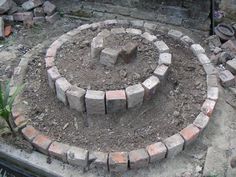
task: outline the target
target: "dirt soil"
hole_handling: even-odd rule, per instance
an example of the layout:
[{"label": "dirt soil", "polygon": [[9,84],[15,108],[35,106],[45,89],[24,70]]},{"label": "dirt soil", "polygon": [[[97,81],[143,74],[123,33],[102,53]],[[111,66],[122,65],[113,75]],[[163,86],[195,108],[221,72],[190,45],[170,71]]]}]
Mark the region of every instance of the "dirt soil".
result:
[{"label": "dirt soil", "polygon": [[158,52],[156,48],[152,43],[141,37],[136,35],[120,34],[112,35],[106,38],[105,43],[105,48],[111,48],[115,49],[120,48],[130,42],[138,44],[138,49],[137,58],[128,64],[124,63],[120,58],[118,60],[114,67],[107,67],[103,65],[98,61],[91,60],[90,53],[91,49],[90,44],[93,38],[97,35],[100,30],[97,29],[96,31],[90,30],[82,32],[75,37],[72,41],[67,43],[58,51],[56,63],[60,73],[70,82],[78,86],[86,89],[103,90],[108,90],[123,89],[130,85],[133,85],[142,82],[148,78],[153,72],[157,66]]},{"label": "dirt soil", "polygon": [[[24,103],[28,105],[26,112],[28,117],[32,120],[32,124],[41,131],[55,140],[73,145],[75,145],[92,150],[111,151],[125,151],[143,147],[154,142],[163,140],[165,138],[174,134],[191,123],[200,112],[200,108],[206,96],[206,83],[205,74],[197,59],[193,55],[189,49],[185,49],[182,45],[173,40],[161,35],[159,38],[163,38],[170,48],[173,54],[173,63],[166,83],[158,92],[154,99],[144,104],[138,109],[130,110],[111,115],[99,116],[88,116],[69,109],[69,107],[64,106],[63,103],[59,102],[55,95],[48,86],[45,65],[39,60],[35,59],[30,63],[27,75],[25,80],[27,84],[23,97]],[[39,57],[45,57],[41,53]]]}]

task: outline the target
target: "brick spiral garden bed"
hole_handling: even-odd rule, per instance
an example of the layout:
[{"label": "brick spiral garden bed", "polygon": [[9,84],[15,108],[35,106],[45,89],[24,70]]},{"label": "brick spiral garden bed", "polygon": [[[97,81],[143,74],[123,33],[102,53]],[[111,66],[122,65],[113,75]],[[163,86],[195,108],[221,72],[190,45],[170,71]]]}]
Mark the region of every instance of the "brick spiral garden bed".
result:
[{"label": "brick spiral garden bed", "polygon": [[[32,119],[31,123],[21,130],[24,137],[31,142],[35,149],[45,154],[62,160],[67,163],[84,167],[99,167],[112,171],[119,172],[147,166],[151,163],[165,158],[169,158],[184,150],[187,146],[195,140],[207,125],[213,112],[218,96],[217,80],[215,76],[216,72],[204,50],[199,44],[194,44],[193,40],[179,31],[171,30],[166,34],[161,35],[155,32],[157,30],[155,24],[141,21],[111,20],[107,21],[83,25],[63,35],[53,42],[47,51],[45,61],[46,67],[32,62],[25,77],[26,66],[21,64],[25,61],[21,61],[14,74],[13,79],[17,79],[20,75],[27,78],[24,80],[29,83],[24,93],[14,106],[13,114],[15,124],[17,125],[26,118]],[[57,67],[57,53],[63,45],[70,41],[78,35],[90,29],[99,33],[103,29],[107,29],[114,32],[121,31],[127,33],[131,32],[146,38],[149,42],[153,42],[159,53],[159,59],[157,69],[154,68],[153,75],[148,78],[155,77],[155,82],[151,81],[150,87],[146,87],[147,80],[140,80],[137,87],[131,93],[134,97],[129,96],[129,86],[117,91],[103,90],[95,91],[85,88],[81,88],[74,86],[63,77],[61,76]],[[102,113],[119,111],[118,113],[105,115],[100,115],[80,114],[80,117],[87,116],[97,129],[92,129],[79,126],[75,129],[67,128],[68,124],[63,125],[66,119],[71,121],[79,114],[78,111],[86,111],[89,113]],[[151,95],[151,99],[144,103],[141,107],[123,112],[128,106],[132,99],[138,99],[137,104],[143,103],[146,95]],[[23,99],[28,101],[30,105],[35,105],[35,108],[21,110],[20,104],[16,104]],[[47,107],[47,120],[39,115],[35,117],[38,108]],[[172,61],[165,57],[164,60],[160,59],[163,53],[170,52],[173,56]],[[205,100],[203,100],[206,90],[203,77],[202,69],[204,69],[206,74],[207,91]],[[188,53],[189,48],[199,60],[194,60]],[[175,61],[175,55],[180,56],[185,59],[179,61]],[[138,135],[130,135],[129,130],[133,128]],[[138,127],[146,122],[148,122],[147,127],[143,129]],[[68,104],[72,108],[76,109],[76,112],[69,108],[62,103]],[[182,110],[180,111],[172,110],[175,103],[177,108]],[[171,71],[168,76],[165,75],[167,68]],[[48,84],[54,90],[50,93]],[[183,50],[183,54],[177,54],[179,50]],[[192,80],[199,78],[199,83]],[[56,94],[60,101],[56,100],[55,96]],[[53,127],[63,127],[60,130]],[[44,136],[45,131],[50,136]],[[190,77],[184,75],[186,71]],[[54,124],[53,119],[59,121]],[[172,101],[172,105],[166,104]],[[34,79],[41,81],[33,82]],[[177,77],[180,83],[176,82]],[[117,131],[121,128],[121,132]],[[148,132],[146,136],[144,132]],[[165,43],[168,43],[169,48]]]}]

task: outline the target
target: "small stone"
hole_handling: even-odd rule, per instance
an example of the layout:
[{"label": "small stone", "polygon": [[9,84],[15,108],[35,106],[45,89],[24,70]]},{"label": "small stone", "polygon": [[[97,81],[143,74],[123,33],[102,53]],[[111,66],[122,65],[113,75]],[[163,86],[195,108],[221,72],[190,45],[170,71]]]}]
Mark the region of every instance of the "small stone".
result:
[{"label": "small stone", "polygon": [[53,12],[54,14],[56,10],[56,6],[50,2],[49,1],[45,1],[43,5],[43,11],[49,16],[53,14]]},{"label": "small stone", "polygon": [[178,111],[174,111],[173,115],[176,117],[178,117],[180,114],[180,112]]},{"label": "small stone", "polygon": [[167,65],[171,65],[172,61],[172,54],[168,53],[161,53],[159,56],[159,62],[158,60],[159,65],[163,65],[162,64],[169,66]]},{"label": "small stone", "polygon": [[219,73],[219,75],[220,81],[222,85],[222,86],[227,87],[235,86],[236,85],[236,81],[235,77],[230,71],[226,70],[222,71]]},{"label": "small stone", "polygon": [[160,53],[164,53],[169,52],[169,48],[164,41],[157,41],[154,43],[157,48],[159,52]]}]

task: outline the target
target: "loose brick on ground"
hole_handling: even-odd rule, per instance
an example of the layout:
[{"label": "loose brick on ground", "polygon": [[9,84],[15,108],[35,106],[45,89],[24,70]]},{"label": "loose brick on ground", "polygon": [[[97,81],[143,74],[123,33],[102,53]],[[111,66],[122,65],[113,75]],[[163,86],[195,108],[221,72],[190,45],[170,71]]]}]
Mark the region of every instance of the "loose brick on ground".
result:
[{"label": "loose brick on ground", "polygon": [[218,100],[219,95],[219,91],[218,87],[208,87],[207,90],[207,98],[213,100]]},{"label": "loose brick on ground", "polygon": [[213,100],[206,99],[201,108],[201,111],[206,115],[210,117],[211,117],[216,104],[217,103]]},{"label": "loose brick on ground", "polygon": [[199,44],[192,44],[191,47],[192,52],[196,55],[194,56],[196,56],[202,53],[205,53],[205,49]]},{"label": "loose brick on ground", "polygon": [[172,136],[165,139],[163,142],[166,146],[167,148],[167,158],[171,158],[173,157],[183,150],[184,144],[184,139],[178,134],[176,134]]},{"label": "loose brick on ground", "polygon": [[30,142],[32,142],[34,138],[38,135],[39,135],[39,131],[36,130],[33,126],[29,125],[27,126],[21,130],[22,134],[23,134],[24,138]]},{"label": "loose brick on ground", "polygon": [[219,74],[219,78],[222,86],[227,87],[235,86],[236,84],[236,80],[234,75],[228,70],[223,70],[225,71],[221,71]]},{"label": "loose brick on ground", "polygon": [[14,121],[14,122],[17,127],[21,126],[24,122],[26,122],[27,119],[22,115],[18,116]]},{"label": "loose brick on ground", "polygon": [[177,30],[173,30],[173,29],[169,31],[168,34],[169,36],[174,38],[175,39],[180,39],[183,35],[183,33]]},{"label": "loose brick on ground", "polygon": [[137,85],[130,86],[126,88],[126,92],[128,104],[128,108],[133,108],[133,107],[141,105],[143,103],[144,93],[144,89],[141,84],[135,84]]},{"label": "loose brick on ground", "polygon": [[90,150],[89,155],[90,168],[98,167],[96,168],[102,168],[106,170],[108,170],[108,155],[107,153],[99,152],[98,151],[92,152]]},{"label": "loose brick on ground", "polygon": [[159,60],[158,61],[159,65],[163,64],[167,65],[171,65],[172,61],[172,54],[168,53],[161,53],[159,56]]},{"label": "loose brick on ground", "polygon": [[151,76],[143,82],[142,85],[145,90],[144,98],[147,100],[151,99],[155,94],[157,90],[158,85],[159,87],[160,82],[159,78],[155,76]]},{"label": "loose brick on ground", "polygon": [[134,150],[129,152],[129,156],[130,166],[131,169],[136,169],[141,167],[145,167],[148,166],[149,162],[149,156],[146,150],[144,149],[137,149],[139,150]]},{"label": "loose brick on ground", "polygon": [[147,146],[146,149],[150,157],[150,161],[151,163],[165,158],[167,151],[167,149],[165,145],[162,142],[158,142]]},{"label": "loose brick on ground", "polygon": [[165,80],[165,79],[167,76],[169,67],[163,64],[159,65],[158,65],[154,72],[155,77],[156,76],[161,80]]},{"label": "loose brick on ground", "polygon": [[91,43],[91,58],[97,61],[100,59],[100,54],[104,47],[104,42],[103,37],[98,37],[98,36],[94,38],[93,39]]},{"label": "loose brick on ground", "polygon": [[204,130],[208,123],[210,118],[208,116],[201,112],[194,121],[193,124],[199,128],[200,128],[201,131]]},{"label": "loose brick on ground", "polygon": [[47,70],[48,80],[48,81],[50,88],[52,88],[55,92],[55,84],[56,80],[60,78],[61,76],[57,68],[58,67],[53,66],[55,67],[51,67],[51,68]]},{"label": "loose brick on ground", "polygon": [[157,48],[159,52],[160,53],[164,53],[165,51],[165,53],[169,52],[169,48],[164,41],[157,41],[154,43]]},{"label": "loose brick on ground", "polygon": [[57,79],[55,83],[57,98],[61,101],[66,105],[68,104],[68,101],[66,96],[66,92],[71,86],[71,85],[65,78],[61,77],[62,78]]},{"label": "loose brick on ground", "polygon": [[196,139],[198,136],[200,132],[200,129],[196,126],[192,124],[189,125],[185,128],[180,131],[180,135],[184,138],[185,142],[184,144],[184,148],[195,140],[196,140]]},{"label": "loose brick on ground", "polygon": [[87,150],[80,148],[72,146],[71,146],[67,152],[67,159],[69,164],[73,165],[77,165],[83,167],[87,167],[88,165],[88,158],[89,154],[88,150]]},{"label": "loose brick on ground", "polygon": [[137,55],[138,45],[134,43],[131,42],[127,43],[123,48],[122,46],[122,50],[120,54],[120,58],[124,60],[125,63],[129,63],[134,60],[136,59]]},{"label": "loose brick on ground", "polygon": [[85,96],[85,100],[86,106],[87,114],[105,114],[105,92],[101,91],[89,90],[88,89]]},{"label": "loose brick on ground", "polygon": [[36,136],[32,142],[33,146],[39,151],[45,154],[48,154],[48,148],[52,142],[48,137],[40,134]]},{"label": "loose brick on ground", "polygon": [[48,149],[49,155],[54,157],[58,159],[64,161],[62,162],[67,162],[67,151],[68,151],[70,147],[69,145],[54,141],[55,142],[52,142]]},{"label": "loose brick on ground", "polygon": [[226,65],[226,69],[228,69],[232,74],[236,75],[236,58],[233,59],[228,61],[227,61]]},{"label": "loose brick on ground", "polygon": [[112,172],[124,172],[128,170],[128,153],[126,152],[113,152],[109,154],[109,170]]},{"label": "loose brick on ground", "polygon": [[127,100],[126,99],[126,95],[124,90],[115,90],[113,91],[106,91],[106,105],[107,113],[112,113],[120,111],[124,111],[126,108],[126,104]]},{"label": "loose brick on ground", "polygon": [[100,63],[106,66],[111,67],[115,65],[117,61],[119,55],[121,51],[121,50],[118,49],[106,48],[102,50],[100,56]]}]

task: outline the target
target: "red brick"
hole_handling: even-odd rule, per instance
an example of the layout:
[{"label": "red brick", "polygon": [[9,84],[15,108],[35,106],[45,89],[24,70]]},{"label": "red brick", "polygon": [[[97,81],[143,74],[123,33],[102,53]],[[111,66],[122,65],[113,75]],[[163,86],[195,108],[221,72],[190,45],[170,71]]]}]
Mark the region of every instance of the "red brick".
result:
[{"label": "red brick", "polygon": [[167,149],[165,145],[161,142],[158,142],[147,146],[146,149],[150,157],[150,162],[155,162],[164,158],[165,158],[167,151]]},{"label": "red brick", "polygon": [[13,105],[12,110],[12,116],[14,119],[21,115],[23,111],[23,109],[20,105],[19,107],[19,104],[15,104],[17,105]]},{"label": "red brick", "polygon": [[146,150],[144,149],[137,149],[139,150],[134,150],[130,152],[129,152],[130,168],[133,169],[137,168],[144,167],[148,166],[149,162],[149,156]]},{"label": "red brick", "polygon": [[45,57],[46,68],[49,68],[54,66],[55,65],[54,61],[55,61],[54,57]]},{"label": "red brick", "polygon": [[128,170],[128,153],[126,152],[114,152],[109,154],[109,170],[113,172],[123,172]]},{"label": "red brick", "polygon": [[216,102],[212,100],[206,99],[201,108],[201,111],[206,115],[210,117],[211,117],[216,104]]},{"label": "red brick", "polygon": [[194,125],[192,124],[188,125],[187,127],[180,131],[180,135],[184,138],[185,141],[184,146],[185,148],[187,144],[188,145],[194,141],[198,136],[200,132],[200,129]]},{"label": "red brick", "polygon": [[5,37],[9,37],[12,32],[12,26],[11,25],[7,25],[4,29],[4,33]]},{"label": "red brick", "polygon": [[26,126],[23,130],[22,128],[22,133],[25,139],[31,142],[32,142],[34,138],[38,135],[39,135],[39,133],[34,127],[29,125],[30,126]]},{"label": "red brick", "polygon": [[56,50],[60,48],[62,46],[63,42],[59,40],[57,40],[53,42],[49,48],[55,48]]},{"label": "red brick", "polygon": [[113,91],[106,91],[106,103],[107,113],[111,113],[116,112],[123,110],[127,109],[126,108],[126,95],[124,90],[115,90]]},{"label": "red brick", "polygon": [[46,57],[55,57],[56,55],[57,49],[54,45],[53,47],[48,48],[46,55]]},{"label": "red brick", "polygon": [[19,126],[26,121],[26,118],[23,116],[21,115],[17,117],[14,121],[15,125],[18,127]]},{"label": "red brick", "polygon": [[48,154],[48,148],[52,142],[48,137],[40,134],[41,135],[37,135],[33,141],[32,143],[35,148],[39,151],[45,154]]},{"label": "red brick", "polygon": [[61,143],[54,141],[56,142],[54,142],[49,146],[48,151],[50,155],[56,158],[65,162],[67,162],[67,151],[69,150],[70,146],[66,144]]}]

